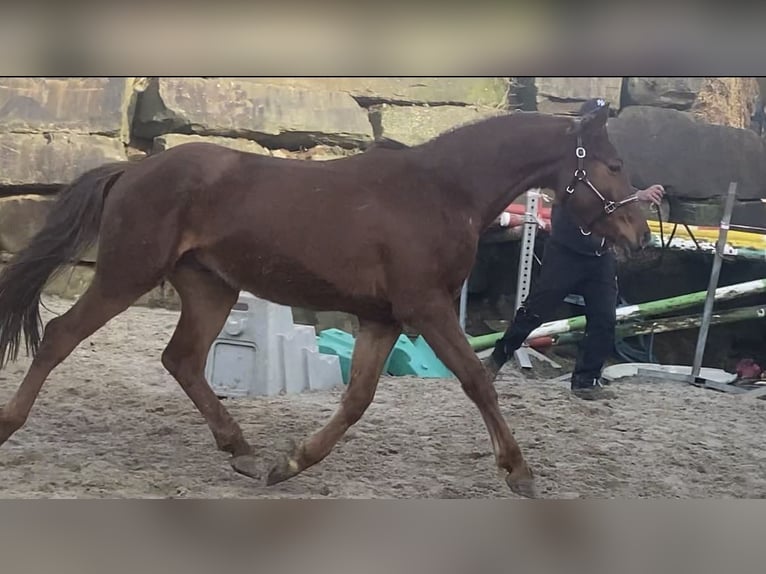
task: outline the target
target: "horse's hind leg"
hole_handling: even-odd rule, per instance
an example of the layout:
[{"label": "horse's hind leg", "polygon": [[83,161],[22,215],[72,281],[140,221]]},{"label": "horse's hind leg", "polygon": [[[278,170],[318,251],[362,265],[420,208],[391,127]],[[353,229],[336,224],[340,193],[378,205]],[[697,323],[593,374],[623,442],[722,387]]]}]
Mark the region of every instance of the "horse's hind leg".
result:
[{"label": "horse's hind leg", "polygon": [[358,421],[372,402],[383,367],[401,330],[401,325],[395,322],[383,323],[360,320],[360,330],[356,339],[352,358],[351,373],[349,384],[342,398],[340,406],[325,426],[306,440],[303,444],[297,447],[272,468],[268,476],[267,484],[272,485],[292,477],[325,458],[350,426]]},{"label": "horse's hind leg", "polygon": [[163,364],[179,383],[206,421],[220,450],[231,453],[235,457],[252,453],[252,449],[245,439],[240,428],[215,394],[204,377],[204,370],[209,349],[223,326],[230,310],[237,299],[238,291],[208,270],[182,262],[168,278],[180,295],[182,306],[180,320],[172,337],[162,356]]},{"label": "horse's hind leg", "polygon": [[0,413],[0,446],[4,443],[11,435],[23,426],[42,387],[51,371],[59,364],[84,340],[94,333],[111,319],[128,308],[145,291],[140,289],[104,289],[98,273],[87,290],[66,313],[49,321],[46,325],[39,349],[19,388]]}]

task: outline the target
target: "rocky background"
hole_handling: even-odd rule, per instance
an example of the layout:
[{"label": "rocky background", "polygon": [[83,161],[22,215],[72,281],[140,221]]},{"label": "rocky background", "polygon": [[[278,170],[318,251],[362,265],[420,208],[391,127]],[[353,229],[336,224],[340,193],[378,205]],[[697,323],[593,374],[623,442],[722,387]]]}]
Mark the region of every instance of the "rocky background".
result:
[{"label": "rocky background", "polygon": [[[533,77],[447,78],[309,78],[133,77],[129,78],[0,78],[0,265],[24,246],[43,223],[51,201],[61,186],[82,172],[107,161],[126,159],[135,161],[188,141],[207,141],[260,154],[320,161],[363,152],[374,141],[384,138],[412,145],[420,143],[458,125],[494,114],[533,110],[565,115],[572,114],[587,97],[606,97],[615,114],[608,128],[638,187],[659,181],[669,189],[669,217],[679,222],[717,224],[721,197],[732,179],[740,183],[734,222],[766,226],[766,155],[762,131],[763,113],[761,90],[766,90],[761,78]],[[497,306],[497,296],[513,297],[518,244],[512,241],[484,246],[471,283],[473,317],[480,317],[482,302],[488,302],[501,315],[509,310]],[[94,252],[49,283],[48,292],[74,298],[86,288],[93,273]],[[634,300],[670,295],[698,286],[687,283],[663,289],[651,280],[645,288],[634,275]],[[353,319],[336,314],[317,314],[295,310],[299,321],[354,330]],[[177,298],[167,284],[146,295],[138,304],[177,307]],[[703,282],[710,260],[701,267]]]}]

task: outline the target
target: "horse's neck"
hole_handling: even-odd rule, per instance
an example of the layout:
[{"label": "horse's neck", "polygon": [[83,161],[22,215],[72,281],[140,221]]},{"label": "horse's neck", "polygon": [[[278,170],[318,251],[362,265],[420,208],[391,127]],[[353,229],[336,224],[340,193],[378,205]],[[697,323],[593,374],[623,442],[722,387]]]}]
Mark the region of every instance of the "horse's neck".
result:
[{"label": "horse's neck", "polygon": [[433,141],[430,161],[443,179],[455,184],[450,191],[455,201],[460,203],[461,208],[470,210],[479,230],[485,228],[516,198],[531,188],[554,188],[565,150],[562,139],[565,125],[559,122],[535,125],[531,122],[520,122],[510,142],[507,136],[500,141],[496,131],[476,129],[474,134],[454,134]]}]

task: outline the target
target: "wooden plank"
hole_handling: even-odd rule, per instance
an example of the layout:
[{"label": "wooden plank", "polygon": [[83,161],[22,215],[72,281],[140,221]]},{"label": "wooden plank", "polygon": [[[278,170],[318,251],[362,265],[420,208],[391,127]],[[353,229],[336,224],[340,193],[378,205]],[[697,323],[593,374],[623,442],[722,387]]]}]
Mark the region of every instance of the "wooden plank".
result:
[{"label": "wooden plank", "polygon": [[741,398],[746,399],[760,398],[761,397],[766,396],[766,385],[759,388],[748,390],[741,394]]},{"label": "wooden plank", "polygon": [[748,392],[746,389],[729,384],[698,377],[694,378],[689,374],[674,373],[657,369],[651,369],[639,368],[637,371],[637,376],[682,382],[698,387],[711,389],[730,394],[740,394]]},{"label": "wooden plank", "polygon": [[531,362],[526,348],[522,347],[515,351],[514,356],[517,362],[522,369],[526,369],[528,370],[534,368]]},{"label": "wooden plank", "polygon": [[691,383],[691,376],[688,374],[676,373],[659,369],[654,369],[638,368],[636,374],[637,377],[644,377],[676,381],[678,382]]},{"label": "wooden plank", "polygon": [[702,385],[706,388],[723,392],[730,394],[740,394],[747,393],[747,390],[733,385],[702,379]]}]

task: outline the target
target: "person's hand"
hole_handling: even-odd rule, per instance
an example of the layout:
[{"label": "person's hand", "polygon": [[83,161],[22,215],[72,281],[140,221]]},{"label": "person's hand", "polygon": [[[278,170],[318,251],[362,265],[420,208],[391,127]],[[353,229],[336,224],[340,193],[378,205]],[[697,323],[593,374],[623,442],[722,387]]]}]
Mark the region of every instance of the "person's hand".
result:
[{"label": "person's hand", "polygon": [[636,192],[636,197],[641,201],[650,202],[658,206],[660,205],[664,194],[664,187],[658,184],[656,184],[644,189]]}]

